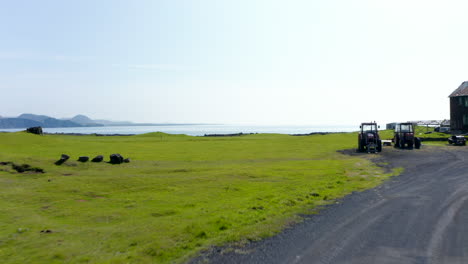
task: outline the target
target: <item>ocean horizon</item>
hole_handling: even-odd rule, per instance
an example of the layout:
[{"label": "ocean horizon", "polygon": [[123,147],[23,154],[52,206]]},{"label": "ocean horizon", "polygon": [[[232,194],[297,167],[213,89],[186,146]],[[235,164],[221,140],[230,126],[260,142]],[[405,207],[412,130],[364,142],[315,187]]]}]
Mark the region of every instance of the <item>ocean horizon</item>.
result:
[{"label": "ocean horizon", "polygon": [[[78,127],[56,128],[43,128],[44,133],[55,134],[98,134],[127,135],[142,134],[154,132],[162,132],[170,134],[183,134],[193,136],[201,136],[213,134],[260,133],[293,134],[305,134],[321,132],[351,132],[359,130],[359,125],[353,126],[346,126],[316,125],[309,126],[305,125],[218,125],[211,125],[196,124],[192,125],[162,125],[140,126],[112,126],[90,127]],[[18,129],[0,129],[0,132],[16,132],[25,130],[26,128]]]}]

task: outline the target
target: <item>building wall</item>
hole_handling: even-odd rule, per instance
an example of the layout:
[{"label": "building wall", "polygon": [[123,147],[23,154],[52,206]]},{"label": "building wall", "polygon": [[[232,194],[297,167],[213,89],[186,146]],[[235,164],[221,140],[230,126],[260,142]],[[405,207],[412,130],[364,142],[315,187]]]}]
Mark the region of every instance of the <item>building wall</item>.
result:
[{"label": "building wall", "polygon": [[386,125],[386,129],[389,130],[394,130],[395,128],[396,123],[387,123]]},{"label": "building wall", "polygon": [[451,130],[453,130],[468,131],[468,96],[461,96],[457,97],[451,97],[450,100],[450,124]]}]

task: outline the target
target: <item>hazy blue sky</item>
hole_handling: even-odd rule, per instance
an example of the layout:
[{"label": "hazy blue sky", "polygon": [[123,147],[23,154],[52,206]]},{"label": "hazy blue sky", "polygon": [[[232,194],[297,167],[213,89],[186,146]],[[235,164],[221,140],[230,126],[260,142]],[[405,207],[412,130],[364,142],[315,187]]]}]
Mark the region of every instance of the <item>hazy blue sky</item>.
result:
[{"label": "hazy blue sky", "polygon": [[395,0],[391,1],[359,0],[288,1],[222,0],[160,0],[21,1],[0,0],[0,72],[1,116],[14,116],[24,113],[44,114],[59,117],[70,117],[81,113],[96,119],[129,120],[140,122],[243,123],[264,124],[352,124],[373,120],[380,122],[449,118],[449,94],[468,78],[468,20],[466,16],[468,1]]}]

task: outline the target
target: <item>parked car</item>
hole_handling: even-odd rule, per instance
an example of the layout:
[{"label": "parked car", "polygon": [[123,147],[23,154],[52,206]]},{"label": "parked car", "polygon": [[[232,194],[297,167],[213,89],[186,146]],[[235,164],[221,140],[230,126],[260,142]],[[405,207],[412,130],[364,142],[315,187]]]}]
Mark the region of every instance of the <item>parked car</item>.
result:
[{"label": "parked car", "polygon": [[462,135],[452,135],[452,136],[448,138],[449,145],[450,144],[465,146],[466,144],[466,138]]},{"label": "parked car", "polygon": [[436,132],[446,133],[450,133],[450,127],[437,127],[433,130]]}]

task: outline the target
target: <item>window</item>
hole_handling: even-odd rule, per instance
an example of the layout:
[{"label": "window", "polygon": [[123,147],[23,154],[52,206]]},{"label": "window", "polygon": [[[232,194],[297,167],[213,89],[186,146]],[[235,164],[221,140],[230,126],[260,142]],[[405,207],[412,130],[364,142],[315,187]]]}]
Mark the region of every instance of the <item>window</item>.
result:
[{"label": "window", "polygon": [[369,131],[369,132],[373,131],[377,131],[376,125],[363,125],[363,131]]},{"label": "window", "polygon": [[398,132],[412,132],[412,125],[410,124],[401,124],[400,127],[400,131]]},{"label": "window", "polygon": [[467,114],[463,114],[463,126],[467,126],[468,124],[468,115]]}]

